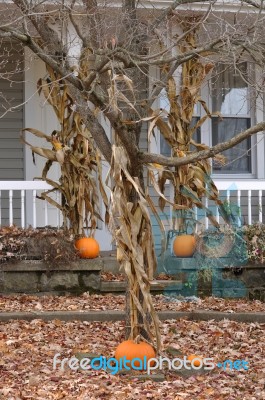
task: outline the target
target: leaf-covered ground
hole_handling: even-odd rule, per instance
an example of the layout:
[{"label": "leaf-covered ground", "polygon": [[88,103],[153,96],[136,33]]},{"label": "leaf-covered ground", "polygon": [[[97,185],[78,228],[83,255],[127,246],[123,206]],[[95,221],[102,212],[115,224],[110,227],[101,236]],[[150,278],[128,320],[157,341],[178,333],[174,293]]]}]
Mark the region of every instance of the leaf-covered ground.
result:
[{"label": "leaf-covered ground", "polygon": [[[85,293],[80,296],[44,296],[22,295],[14,295],[10,296],[4,295],[0,295],[0,312],[17,311],[42,311],[65,310],[73,311],[98,310],[124,310],[125,298],[123,295],[100,295]],[[162,295],[157,295],[152,297],[157,311],[160,310],[191,311],[200,309],[205,310],[210,310],[232,312],[265,312],[265,303],[260,301],[250,301],[242,299],[225,299],[210,297],[203,299],[191,299],[181,301],[176,298]]]},{"label": "leaf-covered ground", "polygon": [[[196,354],[202,357],[213,357],[216,363],[228,360],[246,360],[249,364],[249,369],[240,371],[218,368],[205,374],[183,376],[164,369],[165,378],[164,382],[144,381],[135,376],[113,375],[102,370],[98,371],[91,370],[74,372],[68,368],[63,371],[53,369],[53,358],[56,353],[61,353],[60,358],[70,357],[79,352],[86,352],[100,354],[106,357],[112,357],[116,347],[124,336],[124,322],[101,323],[97,322],[64,322],[57,320],[46,322],[36,319],[30,322],[22,321],[12,321],[8,323],[0,323],[0,399],[14,400],[25,399],[43,400],[56,399],[78,399],[82,400],[105,399],[115,400],[154,399],[239,400],[248,400],[265,399],[265,340],[264,333],[265,325],[240,323],[226,320],[219,322],[212,321],[198,322],[183,320],[176,321],[172,320],[161,323],[164,355],[173,358],[164,352],[167,348],[172,347],[183,355]],[[115,310],[124,308],[124,296],[104,295],[91,295],[85,293],[80,297],[34,296],[28,295],[0,296],[0,311],[91,310]],[[236,300],[227,300],[209,297],[203,300],[199,299],[189,302],[159,295],[153,297],[157,310],[193,310],[200,309],[235,312],[240,311],[265,311],[265,304],[258,301]]]},{"label": "leaf-covered ground", "polygon": [[97,322],[63,322],[59,320],[44,322],[38,318],[30,322],[22,321],[12,321],[8,323],[0,323],[0,399],[9,400],[48,400],[52,399],[83,400],[105,399],[114,400],[129,400],[156,399],[179,400],[187,399],[196,400],[265,400],[265,394],[265,339],[264,332],[265,326],[254,323],[248,324],[225,320],[219,322],[211,321],[198,322],[183,320],[172,320],[161,323],[161,329],[164,346],[164,350],[170,346],[185,355],[194,353],[203,357],[213,357],[215,362],[222,362],[227,359],[249,361],[249,370],[232,371],[216,368],[206,374],[185,377],[166,370],[164,382],[145,381],[137,378],[138,376],[112,375],[102,370],[73,371],[67,368],[63,371],[53,368],[53,358],[56,353],[61,353],[60,358],[70,357],[79,352],[91,352],[112,358],[116,346],[124,337],[124,323],[120,322],[101,323]]}]

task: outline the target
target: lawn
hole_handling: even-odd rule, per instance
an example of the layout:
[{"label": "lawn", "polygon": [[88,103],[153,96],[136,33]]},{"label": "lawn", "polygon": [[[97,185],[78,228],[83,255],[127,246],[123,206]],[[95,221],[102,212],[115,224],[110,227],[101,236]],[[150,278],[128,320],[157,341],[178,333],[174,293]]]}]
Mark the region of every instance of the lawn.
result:
[{"label": "lawn", "polygon": [[[91,369],[74,371],[67,367],[62,371],[59,367],[53,369],[53,359],[56,353],[60,353],[60,359],[73,357],[76,353],[94,353],[108,358],[113,357],[116,346],[124,339],[124,322],[97,322],[77,321],[65,322],[58,320],[47,322],[35,318],[32,322],[24,321],[0,322],[0,399],[11,400],[27,399],[42,400],[58,399],[79,400],[107,399],[114,400],[157,399],[180,400],[184,399],[199,400],[239,400],[265,400],[265,347],[264,324],[252,323],[241,323],[227,320],[217,321],[190,321],[183,319],[160,322],[163,342],[163,355],[172,358],[192,354],[214,358],[215,364],[228,360],[244,360],[248,362],[248,369],[231,370],[228,365],[226,369],[216,367],[211,371],[194,374],[163,369],[165,380],[158,382],[150,379],[144,380],[137,371],[133,374],[112,374],[101,369],[97,371]],[[1,311],[70,309],[71,310],[98,309],[121,309],[124,305],[124,296],[91,296],[85,294],[79,297],[69,297],[5,296],[0,297]],[[190,303],[181,303],[171,302],[159,295],[155,300],[157,309],[191,309],[200,308],[234,312],[238,310],[265,311],[264,303],[243,301],[227,301],[212,298]]]}]

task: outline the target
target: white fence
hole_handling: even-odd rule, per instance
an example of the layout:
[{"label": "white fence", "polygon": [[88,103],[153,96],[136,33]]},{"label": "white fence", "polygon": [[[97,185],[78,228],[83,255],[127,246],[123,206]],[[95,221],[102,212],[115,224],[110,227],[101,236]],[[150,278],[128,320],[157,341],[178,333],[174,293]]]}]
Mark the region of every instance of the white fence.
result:
[{"label": "white fence", "polygon": [[[230,179],[232,180],[216,180],[215,183],[220,193],[222,193],[222,200],[226,200],[228,204],[234,203],[240,212],[238,216],[238,224],[240,225],[243,215],[245,219],[245,223],[250,224],[258,221],[262,223],[264,219],[263,216],[263,207],[265,210],[265,180],[246,179],[236,180]],[[220,218],[217,206],[212,205],[211,210],[216,217],[217,221],[220,222]],[[209,221],[205,214],[205,228],[207,229],[209,225]],[[208,207],[210,203],[206,197],[204,205]]]},{"label": "white fence", "polygon": [[[0,225],[2,225],[2,219],[6,220],[8,217],[8,223],[10,226],[14,224],[14,199],[16,202],[16,208],[19,208],[19,214],[16,218],[20,220],[21,227],[24,228],[30,225],[34,228],[38,226],[44,226],[51,225],[57,227],[59,227],[61,223],[61,219],[60,210],[52,206],[45,200],[38,200],[36,195],[40,195],[43,192],[52,189],[52,186],[42,181],[0,181]],[[60,194],[55,191],[55,200],[60,202]],[[3,207],[4,200],[8,199],[8,203]]]},{"label": "white fence", "polygon": [[[53,188],[45,182],[41,181],[0,181],[0,225],[2,225],[3,215],[3,211],[7,214],[5,218],[10,226],[14,224],[14,193],[16,193],[16,208],[19,209],[19,218],[21,227],[26,227],[31,224],[35,228],[38,226],[44,226],[51,225],[57,227],[61,225],[62,219],[60,211],[43,200],[38,200],[37,197],[42,192]],[[218,189],[223,194],[229,204],[232,198],[240,210],[243,206],[245,210],[246,222],[250,225],[253,221],[253,215],[258,222],[263,222],[263,207],[265,210],[265,180],[230,180],[219,180],[215,182]],[[217,220],[219,221],[218,207],[209,204],[208,199],[205,199],[205,206],[210,208],[216,216]],[[209,224],[208,217],[204,213],[205,228],[208,228]],[[60,202],[60,194],[56,191],[54,194],[56,201]],[[4,211],[2,201],[4,197],[7,202]],[[242,215],[237,218],[241,219]]]}]

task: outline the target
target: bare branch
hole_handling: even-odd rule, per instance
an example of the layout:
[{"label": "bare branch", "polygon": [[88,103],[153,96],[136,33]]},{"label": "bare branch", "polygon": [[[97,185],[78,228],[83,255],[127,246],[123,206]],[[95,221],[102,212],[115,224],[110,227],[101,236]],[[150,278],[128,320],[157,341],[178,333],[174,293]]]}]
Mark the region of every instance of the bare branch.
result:
[{"label": "bare branch", "polygon": [[4,35],[1,37],[9,37],[17,40],[21,42],[26,45],[29,44],[30,38],[26,35],[8,26],[7,26],[3,25],[5,26],[0,26],[0,31],[2,31],[1,35]]},{"label": "bare branch", "polygon": [[[40,35],[42,40],[49,46],[53,53],[59,52],[60,54],[62,51],[62,44],[58,35],[54,30],[49,27],[45,18],[39,18],[38,14],[31,11],[31,7],[30,3],[26,0],[13,0],[14,4],[18,7],[25,17],[29,19],[34,26],[37,31]],[[38,6],[36,6],[34,11],[37,11]]]},{"label": "bare branch", "polygon": [[[150,27],[150,30],[153,31],[159,25],[169,16],[172,14],[173,10],[174,10],[179,6],[187,4],[196,3],[200,3],[203,1],[199,0],[175,0],[171,5],[162,12],[161,13],[152,24]],[[213,2],[210,0],[211,4]]]},{"label": "bare branch", "polygon": [[78,24],[75,20],[74,16],[73,15],[73,9],[76,2],[76,0],[73,0],[71,4],[70,9],[71,10],[69,14],[70,19],[74,27],[76,32],[81,40],[82,40],[83,44],[84,47],[88,46],[87,40],[86,40],[81,31]]},{"label": "bare branch", "polygon": [[[262,5],[259,1],[259,3],[253,0],[241,0],[242,2],[252,6],[259,9],[264,9],[264,5]],[[262,0],[260,1],[263,2]]]},{"label": "bare branch", "polygon": [[111,154],[112,156],[111,144],[103,127],[90,109],[87,103],[76,87],[71,86],[69,89],[70,94],[75,98],[76,102],[76,111],[79,112],[85,124],[88,128],[95,142],[108,163],[112,162],[111,161]]},{"label": "bare branch", "polygon": [[87,36],[85,36],[85,43],[91,48],[97,49],[99,46],[97,35],[99,32],[99,28],[101,24],[100,16],[98,10],[97,0],[83,0],[83,3],[86,9],[86,16],[88,32]]},{"label": "bare branch", "polygon": [[233,147],[240,143],[244,140],[253,135],[257,133],[265,130],[265,122],[262,122],[238,134],[228,141],[218,144],[212,147],[207,150],[200,151],[185,157],[177,158],[167,157],[160,155],[149,153],[141,153],[140,158],[142,163],[155,163],[166,166],[171,167],[176,167],[193,163],[197,162],[204,159],[211,158],[218,154],[223,152],[228,149]]}]

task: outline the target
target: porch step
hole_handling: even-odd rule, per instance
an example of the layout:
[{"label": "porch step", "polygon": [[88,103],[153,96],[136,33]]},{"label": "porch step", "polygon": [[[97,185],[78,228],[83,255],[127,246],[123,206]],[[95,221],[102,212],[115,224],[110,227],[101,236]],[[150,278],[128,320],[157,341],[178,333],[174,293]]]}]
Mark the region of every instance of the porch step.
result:
[{"label": "porch step", "polygon": [[102,272],[110,272],[116,275],[117,274],[124,273],[122,272],[121,272],[119,264],[116,258],[116,253],[112,255],[108,255],[104,256],[103,254],[103,259]]},{"label": "porch step", "polygon": [[[151,292],[159,292],[168,291],[172,292],[181,290],[183,285],[181,281],[177,280],[156,280],[151,282]],[[122,293],[126,291],[126,282],[124,281],[101,281],[100,286],[100,291],[105,293],[107,292],[111,292]]]}]

